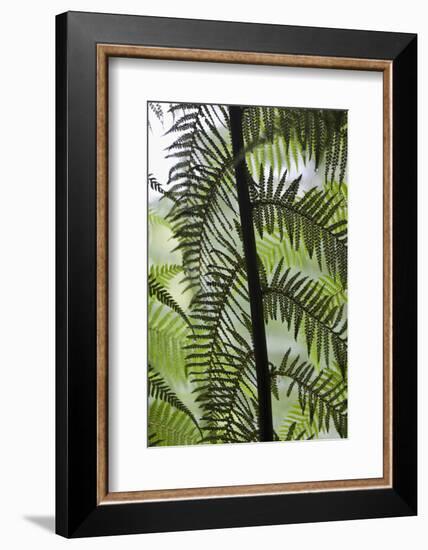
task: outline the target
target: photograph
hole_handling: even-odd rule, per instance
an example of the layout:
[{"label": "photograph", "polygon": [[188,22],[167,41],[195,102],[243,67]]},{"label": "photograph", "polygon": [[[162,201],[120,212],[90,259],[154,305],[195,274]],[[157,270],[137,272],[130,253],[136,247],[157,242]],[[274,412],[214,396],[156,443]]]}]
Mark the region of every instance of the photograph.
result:
[{"label": "photograph", "polygon": [[148,387],[148,446],[169,446],[347,438],[348,414],[347,315],[348,119],[346,110],[149,101],[147,106],[148,194],[148,361],[147,365]]}]

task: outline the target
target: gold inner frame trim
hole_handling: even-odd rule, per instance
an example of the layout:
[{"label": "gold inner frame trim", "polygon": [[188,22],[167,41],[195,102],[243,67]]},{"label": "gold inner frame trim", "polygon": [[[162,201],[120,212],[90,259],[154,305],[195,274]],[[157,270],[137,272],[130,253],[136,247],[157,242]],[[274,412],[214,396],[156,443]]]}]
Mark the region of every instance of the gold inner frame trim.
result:
[{"label": "gold inner frame trim", "polygon": [[[392,62],[383,60],[368,60],[356,58],[345,58],[194,49],[98,44],[97,51],[97,301],[97,504],[104,505],[111,503],[231,497],[272,494],[386,488],[392,486],[392,422],[393,414],[392,391],[392,143]],[[109,492],[108,483],[108,61],[109,57],[119,57],[228,63],[374,71],[383,72],[383,477],[377,478],[245,485],[233,486],[118,492]]]}]

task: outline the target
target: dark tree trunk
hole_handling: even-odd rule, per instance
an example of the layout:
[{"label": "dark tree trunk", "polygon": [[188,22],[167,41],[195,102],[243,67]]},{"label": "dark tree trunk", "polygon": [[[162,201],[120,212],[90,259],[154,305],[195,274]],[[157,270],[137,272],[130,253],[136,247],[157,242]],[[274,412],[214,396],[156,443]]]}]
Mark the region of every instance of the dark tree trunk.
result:
[{"label": "dark tree trunk", "polygon": [[271,387],[267,351],[262,296],[257,260],[257,255],[251,205],[250,201],[247,178],[247,170],[245,165],[244,144],[242,129],[243,110],[238,106],[230,106],[229,111],[233,154],[242,232],[245,259],[246,263],[250,301],[257,382],[259,413],[259,429],[261,441],[273,441]]}]

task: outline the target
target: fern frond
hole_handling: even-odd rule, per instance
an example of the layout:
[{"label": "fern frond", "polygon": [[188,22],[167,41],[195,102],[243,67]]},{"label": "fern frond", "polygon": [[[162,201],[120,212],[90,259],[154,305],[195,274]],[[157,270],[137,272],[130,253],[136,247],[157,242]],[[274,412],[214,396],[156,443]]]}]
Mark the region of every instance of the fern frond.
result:
[{"label": "fern frond", "polygon": [[157,281],[161,284],[166,287],[170,284],[171,280],[179,274],[183,272],[182,266],[175,264],[166,264],[154,265],[154,264],[150,266],[149,272],[149,276],[153,279]]},{"label": "fern frond", "polygon": [[339,307],[347,303],[347,289],[342,285],[341,281],[327,275],[325,275],[320,278],[319,282],[322,286],[324,295],[329,297],[332,305]]},{"label": "fern frond", "polygon": [[330,421],[332,421],[340,437],[347,437],[347,384],[339,374],[329,368],[316,373],[315,367],[306,361],[301,361],[298,356],[292,361],[290,357],[291,349],[288,349],[283,358],[280,367],[272,372],[272,376],[285,376],[291,379],[287,394],[289,398],[293,389],[297,386],[298,400],[302,413],[308,412],[309,425],[312,427],[315,421],[318,426],[318,430],[329,431],[330,427]]},{"label": "fern frond", "polygon": [[270,171],[266,182],[263,167],[261,165],[259,183],[251,182],[250,191],[255,228],[262,239],[265,231],[271,235],[278,227],[280,239],[287,234],[293,247],[298,251],[303,244],[311,259],[315,257],[321,270],[326,267],[330,275],[339,277],[345,285],[347,277],[347,227],[346,220],[335,222],[333,218],[335,214],[340,207],[342,199],[336,195],[330,196],[324,190],[313,188],[300,197],[298,193],[301,176],[287,185],[285,172],[275,185],[272,169]]},{"label": "fern frond", "polygon": [[319,437],[318,420],[317,410],[316,412],[315,410],[313,422],[310,422],[309,415],[309,407],[307,407],[303,413],[299,403],[297,402],[292,406],[283,422],[279,431],[279,438],[281,441],[315,439]]},{"label": "fern frond", "polygon": [[148,102],[149,109],[151,110],[156,117],[161,123],[163,125],[164,120],[162,107],[161,106],[159,102]]},{"label": "fern frond", "polygon": [[148,445],[166,446],[193,445],[200,443],[200,434],[197,427],[190,417],[182,411],[172,406],[166,401],[155,400],[149,405],[148,422],[148,433],[150,434],[148,440]]},{"label": "fern frond", "polygon": [[250,170],[254,173],[261,163],[266,164],[272,168],[278,173],[282,173],[286,166],[290,171],[293,162],[298,171],[300,158],[304,164],[313,159],[315,171],[324,163],[325,181],[330,182],[337,181],[342,183],[346,177],[347,155],[347,111],[319,109],[264,107],[246,107],[244,117],[244,135]]},{"label": "fern frond", "polygon": [[156,432],[153,432],[148,434],[148,446],[151,447],[158,446],[162,446],[162,440],[158,438]]},{"label": "fern frond", "polygon": [[319,362],[323,356],[327,366],[331,355],[337,360],[344,377],[347,366],[347,323],[344,317],[344,308],[332,306],[330,297],[323,294],[323,286],[298,272],[292,273],[290,268],[283,269],[284,262],[281,258],[270,281],[262,271],[261,273],[264,313],[266,322],[270,319],[275,320],[279,318],[286,324],[289,332],[292,328],[295,340],[303,328],[309,356],[313,343],[316,348],[316,355]]},{"label": "fern frond", "polygon": [[310,259],[307,252],[302,245],[297,251],[292,245],[288,235],[284,235],[280,238],[279,233],[275,231],[271,234],[265,232],[263,238],[257,235],[256,240],[256,247],[257,253],[267,273],[271,274],[281,258],[284,258],[285,264],[290,267],[296,267],[302,270],[306,268],[312,270],[318,270],[318,264],[314,261]]},{"label": "fern frond", "polygon": [[289,426],[285,435],[284,439],[285,441],[296,440],[300,440],[304,438],[306,434],[306,429],[301,430],[299,425],[298,425],[296,421],[293,421]]},{"label": "fern frond", "polygon": [[149,173],[148,176],[148,183],[151,189],[158,192],[162,194],[164,193],[163,189],[161,185],[156,178],[152,173]]},{"label": "fern frond", "polygon": [[152,365],[161,373],[172,381],[176,381],[183,385],[186,382],[185,373],[185,347],[190,329],[183,319],[177,313],[158,302],[153,299],[149,300],[148,317],[148,361]]},{"label": "fern frond", "polygon": [[171,228],[170,223],[160,214],[154,209],[149,207],[148,216],[148,222],[150,226],[161,226],[165,227],[169,229]]},{"label": "fern frond", "polygon": [[174,299],[169,292],[165,287],[159,279],[158,281],[155,275],[155,271],[151,270],[148,276],[148,284],[149,296],[153,296],[161,303],[165,305],[180,315],[187,324],[190,325],[188,318],[181,307]]},{"label": "fern frond", "polygon": [[333,199],[339,202],[339,206],[334,214],[333,213],[332,221],[336,223],[343,221],[347,222],[348,216],[348,188],[345,182],[337,183],[339,182],[333,182],[329,183],[325,183],[323,186],[323,189],[326,194],[327,200]]},{"label": "fern frond", "polygon": [[169,172],[169,190],[165,196],[172,201],[173,205],[168,214],[168,218],[173,228],[174,236],[179,242],[177,250],[181,250],[188,288],[203,288],[212,248],[218,244],[219,237],[232,231],[233,227],[231,219],[237,213],[236,190],[234,186],[234,177],[230,141],[226,130],[228,126],[227,111],[221,106],[214,106],[185,104],[171,107],[176,116],[175,122],[167,132],[179,135],[168,148],[168,156],[178,160]]},{"label": "fern frond", "polygon": [[248,294],[244,261],[237,251],[236,246],[224,240],[224,251],[216,250],[217,264],[210,266],[208,291],[199,292],[193,303],[192,315],[194,335],[190,337],[188,361],[189,374],[196,385],[195,392],[203,412],[201,425],[206,434],[203,440],[211,442],[223,442],[256,441],[258,437],[255,369],[253,349],[248,343],[250,325],[248,307]]},{"label": "fern frond", "polygon": [[152,131],[152,127],[150,114],[153,113],[163,127],[164,120],[162,107],[161,107],[160,103],[156,102],[148,102],[148,115],[147,120],[149,129]]},{"label": "fern frond", "polygon": [[159,399],[168,403],[173,407],[183,412],[189,416],[199,430],[199,426],[197,421],[193,414],[179,398],[176,394],[170,387],[159,372],[149,364],[148,367],[148,392],[151,397],[155,399]]}]

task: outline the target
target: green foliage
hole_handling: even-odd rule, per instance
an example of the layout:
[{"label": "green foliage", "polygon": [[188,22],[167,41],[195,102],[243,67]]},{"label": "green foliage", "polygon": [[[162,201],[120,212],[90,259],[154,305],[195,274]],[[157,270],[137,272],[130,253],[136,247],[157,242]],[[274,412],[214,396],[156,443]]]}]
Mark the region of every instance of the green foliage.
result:
[{"label": "green foliage", "polygon": [[246,150],[257,167],[262,163],[267,164],[281,172],[286,168],[291,169],[293,163],[298,171],[300,158],[305,165],[313,159],[315,171],[324,163],[324,174],[326,183],[337,181],[341,183],[345,181],[347,161],[347,111],[341,111],[313,109],[263,107],[246,107],[245,111],[243,129],[246,145]]},{"label": "green foliage", "polygon": [[330,298],[330,302],[331,304],[339,307],[346,303],[347,303],[347,294],[346,287],[339,281],[328,275],[325,275],[320,278],[320,282],[322,285],[322,290],[324,295]]},{"label": "green foliage", "polygon": [[173,278],[177,276],[178,274],[183,272],[183,268],[179,265],[175,264],[164,264],[160,265],[151,265],[149,272],[149,277],[159,282],[161,285],[168,286]]},{"label": "green foliage", "polygon": [[185,380],[185,348],[189,332],[189,328],[187,324],[180,315],[155,300],[150,299],[148,309],[148,355],[149,363],[152,365],[165,376],[168,376],[173,382],[182,384]]},{"label": "green foliage", "polygon": [[292,245],[288,235],[284,235],[280,239],[278,231],[274,231],[272,234],[268,234],[266,230],[264,230],[262,239],[258,234],[256,237],[256,248],[260,259],[267,273],[271,274],[282,257],[287,265],[293,267],[298,267],[302,269],[310,264],[308,260],[309,255],[302,245],[297,251]]},{"label": "green foliage", "polygon": [[174,134],[174,141],[168,148],[167,158],[172,158],[176,161],[169,173],[167,197],[173,203],[167,216],[172,226],[175,238],[179,241],[178,249],[182,254],[185,277],[188,283],[187,288],[195,289],[206,288],[205,282],[211,259],[212,249],[224,234],[233,231],[233,223],[230,218],[236,211],[236,192],[234,186],[232,158],[228,138],[224,131],[227,127],[226,109],[212,106],[179,104],[171,106],[169,110],[176,118],[168,133]]},{"label": "green foliage", "polygon": [[149,364],[148,369],[148,392],[151,397],[165,402],[189,416],[199,430],[198,424],[194,416],[184,403],[180,400],[176,394],[169,386],[167,382],[163,379],[162,375],[158,372]]},{"label": "green foliage", "polygon": [[169,229],[170,228],[170,224],[169,223],[163,216],[156,212],[151,208],[149,208],[148,215],[148,221],[149,227],[153,228],[157,226],[161,226],[165,227]]},{"label": "green foliage", "polygon": [[317,411],[314,412],[314,417],[312,423],[308,417],[309,415],[309,407],[306,407],[303,412],[300,405],[297,401],[291,408],[283,422],[279,431],[279,437],[281,441],[316,439],[319,437],[318,423],[317,418],[318,418]]},{"label": "green foliage", "polygon": [[148,418],[149,434],[148,441],[149,446],[168,446],[193,445],[200,442],[200,434],[195,424],[187,414],[180,410],[175,408],[165,401],[155,401],[150,404]]},{"label": "green foliage", "polygon": [[[245,158],[266,331],[274,346],[268,349],[271,391],[276,403],[274,440],[290,441],[323,437],[347,437],[347,187],[345,182],[347,158],[347,116],[345,111],[266,107],[244,107],[242,129],[245,147],[241,157],[233,158],[228,107],[221,105],[183,104],[149,104],[150,109],[166,130],[165,161],[171,163],[167,181],[163,185],[150,173],[147,185],[162,197],[150,206],[148,220],[152,244],[160,234],[163,240],[158,245],[156,262],[151,262],[148,273],[149,395],[148,441],[150,446],[229,443],[259,441],[259,402],[251,304],[247,280],[247,261],[242,241],[241,224],[242,207],[237,193],[235,163]],[[313,182],[301,175],[303,167],[314,174]],[[163,247],[165,260],[158,260]],[[298,173],[288,180],[287,173]]]},{"label": "green foliage", "polygon": [[[189,324],[188,318],[182,309],[179,305],[174,299],[165,287],[161,279],[157,279],[157,274],[155,269],[151,268],[150,272],[148,276],[148,288],[150,297],[154,297],[161,303],[165,305],[180,315],[187,324]],[[160,276],[165,280],[166,275],[161,271],[164,270],[165,272],[165,265],[159,269]]]},{"label": "green foliage", "polygon": [[296,386],[298,394],[298,402],[302,414],[307,413],[303,421],[292,416],[292,423],[287,425],[287,437],[292,424],[299,425],[300,433],[317,433],[321,431],[329,432],[332,421],[340,437],[347,437],[347,384],[338,373],[330,369],[326,369],[316,374],[315,367],[306,361],[301,361],[298,356],[291,361],[290,357],[291,349],[288,349],[283,358],[280,367],[272,369],[271,374],[272,378],[284,376],[291,380],[287,392],[288,398]]},{"label": "green foliage", "polygon": [[338,363],[341,371],[345,377],[347,361],[347,323],[344,319],[344,306],[332,306],[332,297],[323,293],[323,286],[298,272],[292,273],[291,268],[283,269],[284,262],[283,257],[279,262],[270,281],[261,268],[261,281],[263,297],[264,314],[266,320],[280,318],[287,326],[288,331],[292,331],[296,341],[300,331],[304,330],[308,356],[311,352],[311,347],[315,346],[318,362],[324,357],[325,363],[329,364],[331,353]]},{"label": "green foliage", "polygon": [[248,311],[248,292],[245,278],[246,274],[244,261],[237,251],[238,246],[224,240],[225,251],[218,250],[218,264],[211,266],[209,274],[210,278],[207,291],[200,291],[193,301],[192,315],[194,335],[190,337],[188,361],[188,367],[192,382],[196,383],[195,393],[203,411],[202,428],[205,433],[203,441],[214,443],[240,441],[256,441],[258,436],[257,419],[257,396],[252,345],[248,344],[250,337],[250,319]]},{"label": "green foliage", "polygon": [[252,181],[249,187],[253,211],[253,215],[255,226],[262,239],[265,231],[271,235],[278,229],[280,240],[286,233],[294,249],[298,252],[303,246],[310,258],[315,257],[318,262],[320,269],[326,268],[330,275],[339,277],[346,285],[347,275],[347,226],[345,218],[334,222],[334,217],[341,205],[342,199],[335,194],[330,195],[325,191],[313,187],[302,196],[298,195],[301,178],[298,178],[287,185],[285,172],[275,186],[273,172],[271,168],[266,181],[264,174],[264,169],[261,165],[259,183]]}]

